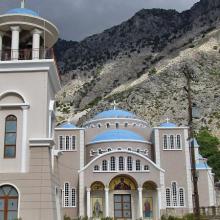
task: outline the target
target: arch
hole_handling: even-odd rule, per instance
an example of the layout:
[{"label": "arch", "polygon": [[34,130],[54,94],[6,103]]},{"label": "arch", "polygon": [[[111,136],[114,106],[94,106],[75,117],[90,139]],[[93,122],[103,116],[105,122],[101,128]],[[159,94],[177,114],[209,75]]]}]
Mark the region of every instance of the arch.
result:
[{"label": "arch", "polygon": [[6,183],[1,185],[0,186],[0,200],[2,201],[3,207],[3,211],[2,215],[3,219],[1,218],[3,220],[7,220],[10,212],[10,216],[17,219],[19,216],[19,210],[20,200],[19,191],[15,185]]},{"label": "arch", "polygon": [[109,189],[112,190],[137,190],[138,186],[138,185],[135,179],[132,177],[128,175],[119,175],[115,177],[110,181],[109,185]]},{"label": "arch", "polygon": [[96,181],[92,183],[90,188],[91,188],[92,193],[94,191],[104,191],[105,187],[103,183],[100,181]]},{"label": "arch", "polygon": [[23,104],[27,103],[24,97],[22,97],[24,96],[15,91],[7,91],[1,94],[0,95],[0,103],[3,104]]},{"label": "arch", "polygon": [[157,184],[155,182],[151,181],[146,181],[143,185],[143,189],[146,190],[157,190]]}]

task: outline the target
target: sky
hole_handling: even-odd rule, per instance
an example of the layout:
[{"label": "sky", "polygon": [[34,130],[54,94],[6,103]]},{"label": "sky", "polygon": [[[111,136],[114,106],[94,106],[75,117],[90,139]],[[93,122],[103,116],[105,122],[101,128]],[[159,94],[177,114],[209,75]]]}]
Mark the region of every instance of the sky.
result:
[{"label": "sky", "polygon": [[[119,24],[133,16],[136,12],[144,8],[154,8],[175,9],[180,12],[184,10],[189,9],[192,5],[200,0],[26,0],[26,7],[34,10],[40,14],[43,17],[53,22],[59,29],[60,33],[60,37],[67,40],[75,40],[79,41],[90,35],[102,32],[106,29]],[[20,0],[0,0],[0,13],[3,13],[9,9],[13,8],[20,7]]]}]

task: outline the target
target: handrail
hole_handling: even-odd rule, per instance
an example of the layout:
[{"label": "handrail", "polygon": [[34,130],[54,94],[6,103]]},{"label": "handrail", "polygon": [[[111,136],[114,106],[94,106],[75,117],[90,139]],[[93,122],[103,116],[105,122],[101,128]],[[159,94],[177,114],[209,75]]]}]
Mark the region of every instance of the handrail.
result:
[{"label": "handrail", "polygon": [[45,59],[55,59],[54,52],[53,53],[53,48],[43,49],[32,49],[26,48],[28,49],[14,50],[4,50],[0,51],[0,61],[20,60],[28,60]]}]

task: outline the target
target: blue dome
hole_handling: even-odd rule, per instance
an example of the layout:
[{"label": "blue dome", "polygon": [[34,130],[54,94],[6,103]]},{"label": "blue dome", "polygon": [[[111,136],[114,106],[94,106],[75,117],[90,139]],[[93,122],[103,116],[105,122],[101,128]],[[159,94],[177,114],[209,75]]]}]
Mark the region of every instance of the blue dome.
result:
[{"label": "blue dome", "polygon": [[98,114],[93,118],[95,119],[110,118],[136,118],[136,117],[133,113],[126,111],[118,109],[114,109],[110,110],[104,111]]},{"label": "blue dome", "polygon": [[196,139],[194,137],[194,146],[195,148],[199,148],[200,147]]},{"label": "blue dome", "polygon": [[160,123],[160,127],[169,128],[175,128],[178,126],[174,123],[169,122],[165,122],[161,124]]},{"label": "blue dome", "polygon": [[210,168],[206,162],[199,162],[201,163],[196,163],[196,169],[210,169]]},{"label": "blue dome", "polygon": [[57,127],[60,128],[69,129],[73,129],[77,127],[73,124],[69,122],[66,122]]},{"label": "blue dome", "polygon": [[39,16],[39,14],[32,10],[24,8],[14,8],[16,9],[12,9],[6,12],[5,14],[23,14],[35,16]]},{"label": "blue dome", "polygon": [[137,133],[126,130],[118,129],[114,129],[116,130],[112,130],[104,132],[98,135],[93,139],[91,143],[101,142],[122,141],[141,141],[141,142],[145,141],[145,139]]}]

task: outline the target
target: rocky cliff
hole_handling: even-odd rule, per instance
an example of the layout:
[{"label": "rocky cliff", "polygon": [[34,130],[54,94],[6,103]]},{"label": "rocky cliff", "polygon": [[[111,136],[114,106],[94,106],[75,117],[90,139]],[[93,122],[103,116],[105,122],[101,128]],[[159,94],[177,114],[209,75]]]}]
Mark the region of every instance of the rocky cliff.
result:
[{"label": "rocky cliff", "polygon": [[201,117],[195,121],[196,127],[206,126],[217,132],[220,127],[220,24],[220,0],[202,0],[190,9],[181,13],[174,10],[152,9],[144,9],[138,12],[130,19],[117,26],[104,31],[103,33],[91,36],[80,42],[76,42],[60,40],[57,44],[55,49],[62,78],[63,88],[57,96],[57,117],[59,122],[71,118],[81,124],[97,112],[109,108],[114,99],[118,104],[118,106],[134,112],[154,126],[168,117],[180,124],[187,124],[187,97],[184,88],[186,81],[183,71],[183,66],[187,66],[197,78],[192,82],[193,100],[201,110]]}]

